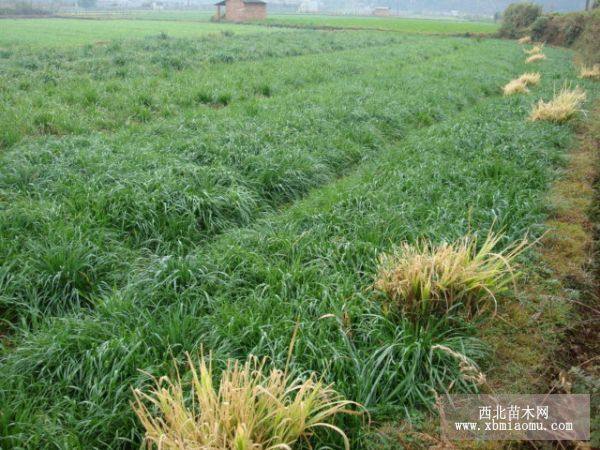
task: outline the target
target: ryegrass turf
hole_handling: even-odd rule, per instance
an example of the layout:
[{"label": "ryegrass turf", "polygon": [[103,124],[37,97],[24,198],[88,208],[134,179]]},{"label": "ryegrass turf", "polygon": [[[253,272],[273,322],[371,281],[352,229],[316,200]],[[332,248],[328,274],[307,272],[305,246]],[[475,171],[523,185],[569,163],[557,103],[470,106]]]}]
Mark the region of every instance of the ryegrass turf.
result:
[{"label": "ryegrass turf", "polygon": [[[281,34],[192,39],[151,38],[96,47],[45,52],[17,49],[3,53],[1,79],[4,129],[17,122],[11,138],[4,138],[0,173],[1,311],[10,328],[2,344],[0,367],[0,446],[31,448],[132,448],[140,441],[140,428],[130,408],[131,390],[149,381],[145,372],[158,375],[169,371],[170,359],[205,346],[219,361],[254,353],[283,366],[295,323],[300,325],[291,367],[300,374],[315,369],[350,399],[364,403],[376,420],[396,419],[431,404],[432,388],[441,391],[452,382],[458,391],[475,390],[460,374],[457,360],[431,347],[441,343],[486,366],[486,352],[473,325],[453,316],[443,320],[432,317],[413,323],[385,313],[371,288],[378,255],[400,241],[455,239],[469,230],[505,229],[507,242],[541,232],[546,211],[542,200],[571,139],[570,126],[525,121],[534,100],[551,97],[555,83],[575,78],[568,50],[548,49],[548,59],[539,65],[543,83],[528,96],[502,98],[501,86],[524,71],[522,51],[512,42],[376,33],[295,31]],[[369,446],[355,421],[340,424],[352,435],[356,447]],[[322,444],[340,445],[333,435],[317,435]],[[592,82],[582,82],[593,100],[599,94]]]},{"label": "ryegrass turf", "polygon": [[7,48],[30,46],[36,48],[60,48],[87,45],[105,45],[116,39],[137,39],[163,33],[174,37],[185,38],[196,38],[211,34],[219,34],[223,32],[245,34],[255,34],[260,32],[281,31],[258,26],[248,25],[244,26],[224,23],[192,22],[177,20],[130,20],[124,19],[104,20],[69,18],[37,18],[33,19],[0,19],[0,47]]},{"label": "ryegrass turf", "polygon": [[451,20],[386,17],[367,17],[300,14],[281,15],[269,15],[265,23],[272,25],[302,27],[363,29],[385,30],[405,33],[442,34],[483,33],[493,33],[499,29],[498,24],[490,22],[461,21]]},{"label": "ryegrass turf", "polygon": [[[25,90],[9,82],[4,131],[23,130],[22,142],[16,138],[5,158],[3,184],[8,199],[2,255],[8,260],[22,263],[6,266],[4,272],[12,281],[2,301],[8,314],[28,322],[90,302],[92,297],[127,282],[128,267],[145,254],[180,254],[233,226],[248,225],[259,215],[304,196],[310,190],[330,182],[413,129],[430,125],[496,91],[503,79],[498,75],[475,78],[461,64],[479,64],[481,43],[465,40],[404,37],[353,33],[340,34],[301,32],[282,34],[262,47],[256,44],[248,54],[241,50],[244,37],[191,42],[156,38],[114,48],[51,53],[44,56],[14,53],[7,64],[7,77],[29,83]],[[455,95],[466,82],[472,86],[469,95]],[[444,81],[449,70],[454,74],[451,81]]]},{"label": "ryegrass turf", "polygon": [[121,14],[91,13],[74,15],[69,18],[2,19],[0,23],[0,49],[28,46],[36,48],[61,48],[86,45],[105,45],[110,41],[117,39],[136,39],[164,33],[173,37],[186,38],[196,38],[211,34],[227,33],[248,34],[273,31],[283,31],[281,27],[266,27],[261,25],[275,25],[297,27],[319,27],[376,29],[409,33],[438,34],[477,33],[491,33],[497,30],[497,25],[492,23],[426,19],[359,17],[272,14],[267,21],[254,24],[209,23],[211,13],[205,12],[157,11],[123,13]]}]

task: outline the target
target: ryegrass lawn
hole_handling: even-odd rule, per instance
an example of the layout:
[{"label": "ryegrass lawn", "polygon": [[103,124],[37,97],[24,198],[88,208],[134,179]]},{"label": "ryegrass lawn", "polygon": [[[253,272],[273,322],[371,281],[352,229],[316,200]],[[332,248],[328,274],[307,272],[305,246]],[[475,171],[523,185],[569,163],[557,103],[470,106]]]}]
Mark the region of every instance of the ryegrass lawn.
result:
[{"label": "ryegrass lawn", "polygon": [[251,25],[243,26],[231,24],[203,22],[192,22],[176,20],[132,20],[124,19],[104,20],[88,19],[41,18],[37,19],[0,19],[0,47],[8,48],[17,46],[48,47],[66,47],[86,45],[104,45],[115,39],[138,39],[149,36],[165,33],[170,36],[184,38],[197,38],[211,34],[219,34],[223,32],[228,32],[242,34],[253,34],[270,30],[266,28]]},{"label": "ryegrass lawn", "polygon": [[[437,346],[450,348],[484,370],[494,366],[493,356],[482,342],[477,321],[465,321],[459,313],[410,320],[388,312],[372,288],[379,254],[402,242],[428,238],[435,242],[457,238],[470,231],[504,230],[504,245],[541,232],[548,212],[544,198],[564,161],[573,133],[571,126],[525,120],[536,100],[551,98],[557,84],[576,82],[586,89],[591,101],[600,93],[592,81],[576,81],[571,51],[546,48],[548,59],[537,64],[543,80],[529,95],[502,97],[501,86],[527,70],[522,51],[514,42],[378,32],[293,30],[285,33],[239,33],[177,38],[174,33],[113,41],[105,45],[37,49],[46,43],[39,32],[31,47],[14,47],[0,51],[0,312],[4,325],[0,351],[0,448],[138,448],[142,431],[130,407],[133,387],[143,387],[152,375],[168,374],[173,356],[182,363],[184,351],[212,350],[218,370],[227,358],[245,359],[252,352],[283,368],[294,328],[299,327],[290,368],[297,375],[314,369],[347,398],[364,404],[376,425],[410,416],[417,424],[434,401],[433,391],[475,392],[476,386],[461,373],[458,360]],[[352,448],[382,448],[359,419],[345,418],[338,423],[352,438]],[[334,433],[317,433],[312,444],[341,447]],[[522,262],[532,267],[535,256],[530,252]]]},{"label": "ryegrass lawn", "polygon": [[263,25],[276,25],[298,27],[320,27],[376,29],[412,33],[437,34],[478,33],[490,33],[496,31],[497,26],[491,23],[442,20],[391,18],[302,15],[271,15],[267,21],[254,24],[209,23],[211,14],[206,12],[188,12],[150,11],[125,14],[85,14],[86,19],[76,15],[70,18],[4,19],[0,20],[0,48],[7,48],[28,46],[37,47],[66,47],[86,45],[105,45],[111,40],[138,39],[164,33],[173,37],[186,38],[196,38],[211,34],[227,33],[248,34],[273,31],[283,31],[282,27],[267,27]]},{"label": "ryegrass lawn", "polygon": [[483,33],[492,33],[498,30],[498,25],[491,22],[479,22],[433,19],[420,19],[389,17],[368,17],[346,16],[312,15],[307,14],[287,15],[270,15],[266,23],[274,25],[305,27],[323,27],[361,29],[372,29],[411,33],[436,34]]}]

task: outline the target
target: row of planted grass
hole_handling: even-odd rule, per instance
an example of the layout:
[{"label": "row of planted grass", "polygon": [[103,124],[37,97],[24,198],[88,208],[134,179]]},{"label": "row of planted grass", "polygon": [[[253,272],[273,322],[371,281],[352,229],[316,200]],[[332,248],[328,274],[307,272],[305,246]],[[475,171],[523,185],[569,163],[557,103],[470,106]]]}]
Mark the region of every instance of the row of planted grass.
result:
[{"label": "row of planted grass", "polygon": [[[276,33],[263,37],[226,34],[194,40],[155,36],[141,40],[117,41],[105,45],[40,51],[20,48],[0,50],[0,89],[4,106],[0,114],[2,127],[1,146],[9,146],[30,135],[51,134],[57,135],[86,133],[92,130],[118,130],[127,124],[159,120],[182,115],[203,106],[222,107],[232,101],[267,94],[274,90],[295,90],[311,80],[311,63],[298,66],[299,76],[273,76],[273,61],[263,72],[260,66],[275,58],[327,54],[345,50],[375,47],[405,42],[406,38],[386,34],[371,36],[347,33],[314,33],[297,31],[288,33]],[[260,61],[260,65],[236,66],[243,61]],[[324,63],[335,63],[335,58],[321,57]],[[242,82],[240,76],[244,69],[251,72]]]},{"label": "row of planted grass", "polygon": [[[165,33],[176,37],[192,39],[224,33],[251,34],[262,33],[272,31],[256,25],[246,25],[242,28],[238,25],[229,23],[208,23],[208,19],[201,23],[193,23],[175,18],[160,21],[146,20],[143,16],[133,20],[124,20],[114,16],[112,20],[88,20],[95,17],[79,17],[72,15],[71,17],[33,18],[9,18],[3,17],[2,28],[0,32],[0,48],[27,47],[40,50],[59,48],[70,48],[87,45],[105,45],[116,39],[133,39]],[[106,19],[106,17],[97,17],[97,19]]]},{"label": "row of planted grass", "polygon": [[[145,441],[160,448],[184,448],[197,445],[231,449],[261,448],[270,446],[290,448],[302,437],[307,442],[317,426],[337,432],[343,438],[345,448],[350,449],[350,442],[342,429],[327,422],[340,413],[361,414],[347,409],[348,405],[362,405],[345,400],[329,386],[313,382],[314,371],[305,382],[298,378],[292,380],[287,374],[290,352],[284,373],[273,368],[269,377],[263,374],[265,358],[259,368],[251,357],[241,370],[238,362],[229,360],[220,378],[218,395],[213,392],[211,371],[202,357],[199,377],[191,360],[188,368],[193,376],[191,391],[198,399],[198,406],[188,410],[185,405],[185,389],[179,376],[176,384],[164,377],[155,381],[155,387],[148,396],[137,389],[135,412],[145,428]],[[498,308],[498,299],[510,285],[516,288],[516,279],[520,274],[513,264],[516,258],[531,245],[524,239],[503,250],[496,250],[503,236],[490,233],[482,244],[470,234],[452,244],[444,243],[436,247],[426,240],[415,245],[405,243],[392,254],[382,254],[374,288],[385,295],[385,310],[417,324],[434,316],[446,317],[459,311],[468,318],[484,314],[493,308],[495,314]],[[573,91],[565,87],[549,102],[539,101],[529,118],[533,121],[544,120],[562,124],[575,115],[586,98],[585,92],[578,87]],[[476,386],[486,384],[486,377],[467,355],[442,344],[433,344],[429,351],[441,351],[457,360],[461,379]],[[538,73],[525,73],[502,88],[505,95],[528,92],[526,85],[538,85],[542,76]],[[584,67],[580,78],[594,78]],[[154,406],[158,411],[152,412],[143,402]],[[445,391],[450,391],[457,380],[453,380]],[[292,347],[298,330],[297,326],[292,337]],[[252,378],[247,377],[252,366]],[[240,402],[251,407],[237,406]],[[437,390],[432,388],[437,401]],[[337,316],[328,314],[320,318]],[[529,57],[525,63],[534,62]]]},{"label": "row of planted grass", "polygon": [[[481,52],[505,43],[480,43],[453,40],[437,45],[430,37],[411,47],[400,46],[343,52],[330,62],[318,55],[270,62],[261,65],[231,65],[231,76],[222,81],[230,86],[244,85],[244,79],[273,80],[311,72],[322,81],[291,88],[278,84],[271,97],[238,99],[226,108],[217,110],[189,107],[189,115],[122,129],[113,135],[93,134],[88,137],[47,138],[25,142],[4,153],[0,186],[6,199],[0,224],[3,240],[0,249],[1,258],[14,263],[4,265],[0,279],[6,287],[0,300],[6,317],[20,326],[35,325],[47,315],[62,314],[82,304],[94,304],[96,296],[123,285],[131,273],[144,265],[147,257],[181,255],[231,227],[249,224],[258,216],[335,179],[415,128],[428,126],[468,106],[479,96],[492,95],[503,73],[488,76],[492,64],[482,61]],[[456,95],[463,84],[470,83],[468,95]],[[480,65],[475,75],[463,65]],[[502,70],[510,70],[507,55]],[[446,82],[448,72],[455,74]]]},{"label": "row of planted grass", "polygon": [[[363,405],[347,400],[332,388],[334,383],[326,386],[322,381],[314,382],[315,372],[311,372],[307,379],[297,377],[292,379],[287,373],[299,322],[293,332],[285,372],[272,368],[269,375],[265,374],[266,357],[260,364],[252,354],[243,366],[236,360],[227,359],[227,368],[220,374],[218,394],[214,389],[211,365],[207,366],[203,356],[200,360],[199,374],[187,353],[192,382],[186,385],[178,374],[175,384],[167,376],[154,380],[155,386],[146,393],[139,389],[134,390],[136,401],[134,410],[144,428],[144,441],[148,446],[168,449],[191,448],[196,446],[226,449],[246,449],[272,447],[293,448],[300,438],[308,442],[318,427],[332,430],[343,439],[344,447],[348,450],[351,445],[346,433],[338,426],[329,422],[341,414],[364,414]],[[383,294],[384,314],[403,320],[406,325],[420,324],[437,316],[445,320],[451,315],[459,314],[461,318],[495,318],[502,296],[513,287],[516,293],[517,279],[522,273],[514,261],[533,244],[524,239],[501,249],[497,247],[503,236],[490,232],[485,240],[469,235],[451,244],[444,242],[436,246],[425,240],[412,245],[406,242],[390,254],[380,254],[378,271],[373,288]],[[585,99],[585,93],[578,88],[572,92],[565,88],[548,103],[539,101],[529,119],[562,123],[574,116]],[[486,376],[469,356],[442,344],[435,343],[428,348],[430,352],[441,352],[452,357],[458,365],[458,379],[453,379],[448,386],[441,386],[443,393],[451,392],[459,379],[477,388],[487,384]],[[541,74],[525,74],[508,84],[539,84]],[[335,318],[342,328],[348,328],[349,316],[345,315],[342,320],[333,314],[326,314],[319,319]],[[404,432],[392,431],[388,446],[397,439],[404,443]],[[389,430],[377,435],[376,449],[388,438]],[[189,395],[198,399],[189,409],[185,398]],[[431,389],[438,405],[440,386]],[[505,96],[518,91],[505,89]],[[414,434],[409,432],[408,441],[413,442]]]},{"label": "row of planted grass", "polygon": [[[434,241],[455,240],[471,228],[486,230],[493,226],[506,231],[501,247],[521,238],[528,229],[537,234],[545,212],[541,199],[570,139],[569,129],[554,124],[525,122],[531,104],[525,96],[506,99],[493,97],[447,121],[411,132],[399,147],[391,146],[361,166],[354,174],[312,193],[285,211],[262,218],[251,227],[231,230],[184,256],[156,259],[149,267],[136,273],[125,288],[99,299],[94,313],[47,320],[36,332],[19,335],[13,349],[5,354],[0,381],[1,401],[8,406],[1,428],[9,443],[26,442],[35,446],[55,445],[124,447],[141,436],[129,404],[132,398],[129,386],[141,387],[149,378],[137,368],[153,374],[167,373],[171,354],[180,359],[185,351],[195,352],[201,345],[213,351],[215,364],[222,368],[227,358],[245,359],[247,354],[266,355],[275,367],[285,367],[292,331],[298,323],[297,339],[289,368],[297,375],[313,370],[325,375],[345,397],[362,403],[377,420],[401,416],[416,406],[432,404],[432,389],[442,392],[449,387],[467,391],[475,388],[473,378],[460,371],[465,360],[476,369],[486,350],[475,336],[474,323],[465,323],[458,314],[424,316],[415,322],[385,311],[371,288],[377,273],[377,255],[392,250],[394,243],[426,237]],[[571,74],[558,50],[553,65],[543,67],[548,79]],[[321,434],[316,438],[333,445],[340,442],[334,435]],[[549,94],[553,85],[542,82],[541,92]],[[360,436],[354,436],[357,447],[361,444]]]}]

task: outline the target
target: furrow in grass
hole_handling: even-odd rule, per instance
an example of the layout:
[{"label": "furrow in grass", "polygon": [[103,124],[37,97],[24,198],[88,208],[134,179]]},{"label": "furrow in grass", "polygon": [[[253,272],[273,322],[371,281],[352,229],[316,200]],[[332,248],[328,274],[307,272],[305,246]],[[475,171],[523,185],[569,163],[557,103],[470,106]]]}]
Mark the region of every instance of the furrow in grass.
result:
[{"label": "furrow in grass", "polygon": [[[2,431],[8,444],[62,445],[67,438],[84,447],[105,446],[122,449],[139,440],[139,430],[129,406],[131,385],[140,386],[149,380],[138,368],[154,374],[166,374],[171,356],[181,356],[184,351],[213,350],[219,365],[227,357],[244,358],[247,353],[269,356],[276,365],[285,364],[292,329],[300,323],[291,369],[299,371],[318,370],[349,398],[365,403],[377,418],[398,417],[404,409],[418,407],[431,400],[431,388],[441,390],[451,382],[460,392],[474,389],[460,378],[456,361],[432,351],[434,345],[445,345],[479,361],[485,353],[468,325],[432,320],[416,327],[387,320],[369,289],[375,269],[377,255],[399,241],[428,237],[435,241],[460,237],[468,230],[487,231],[492,224],[505,230],[507,240],[520,239],[527,230],[539,234],[545,215],[542,198],[556,167],[560,165],[572,133],[568,126],[525,122],[533,97],[502,98],[495,95],[445,121],[413,132],[398,146],[376,154],[353,174],[312,193],[283,212],[262,218],[251,227],[230,230],[209,244],[183,256],[165,257],[135,276],[130,285],[100,301],[95,313],[48,320],[37,333],[25,333],[16,339],[15,348],[5,353],[0,368],[0,395],[6,411]],[[545,66],[539,95],[552,95],[554,75],[566,80],[574,75],[566,63],[570,55],[553,49],[554,64]],[[592,83],[586,83],[592,98],[599,96]],[[322,436],[323,444],[334,445],[329,436]]]}]

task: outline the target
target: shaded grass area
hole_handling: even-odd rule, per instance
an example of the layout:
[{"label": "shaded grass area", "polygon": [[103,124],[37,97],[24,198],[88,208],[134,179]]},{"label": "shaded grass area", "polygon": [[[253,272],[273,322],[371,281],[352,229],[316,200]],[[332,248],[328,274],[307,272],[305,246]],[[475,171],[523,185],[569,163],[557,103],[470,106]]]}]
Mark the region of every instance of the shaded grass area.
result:
[{"label": "shaded grass area", "polygon": [[[378,146],[346,177],[325,184],[283,210],[263,214],[242,228],[230,227],[203,245],[165,246],[166,251],[148,255],[142,264],[130,266],[126,284],[93,296],[94,310],[43,318],[34,330],[24,326],[4,349],[0,369],[0,403],[6,406],[0,424],[0,435],[8,446],[88,448],[92,447],[127,448],[140,440],[139,429],[128,403],[133,399],[129,387],[143,385],[149,380],[138,368],[155,375],[167,372],[171,355],[180,358],[184,351],[196,351],[200,345],[213,351],[221,368],[226,357],[245,359],[248,353],[269,357],[275,366],[285,365],[291,335],[296,324],[300,324],[291,367],[299,375],[310,369],[324,374],[345,397],[363,403],[377,421],[404,416],[432,403],[432,388],[442,392],[452,384],[457,391],[470,392],[476,388],[461,376],[459,362],[446,352],[437,352],[433,346],[445,346],[485,366],[486,347],[476,337],[475,323],[464,323],[458,316],[441,319],[426,317],[414,323],[384,313],[371,288],[376,273],[377,256],[403,240],[414,242],[419,238],[454,240],[472,229],[487,231],[493,224],[506,232],[505,243],[516,241],[527,231],[540,234],[546,214],[542,199],[556,168],[564,162],[564,149],[571,143],[569,126],[525,121],[535,97],[500,97],[502,83],[523,72],[523,64],[513,62],[520,50],[510,44],[490,41],[463,53],[453,64],[451,55],[435,61],[435,69],[421,61],[423,87],[407,85],[407,93],[393,89],[410,81],[392,83],[403,75],[391,72],[389,78],[368,76],[360,84],[375,99],[371,110],[364,98],[349,115],[362,111],[361,122],[381,120],[389,125],[379,114],[384,101],[391,104],[389,114],[397,114],[407,103],[406,117],[419,117],[417,106],[423,104],[423,92],[431,92],[436,105],[449,110],[422,123],[392,122]],[[542,65],[541,97],[551,97],[555,79],[573,78],[569,52],[549,49],[550,60]],[[339,424],[351,433],[357,448],[364,444],[356,422],[349,421]],[[323,433],[315,438],[322,444],[337,445],[335,437]],[[327,104],[324,91],[346,92],[333,82],[324,87],[320,98]],[[458,89],[446,75],[450,70],[464,89],[454,98]],[[411,103],[410,92],[422,89],[418,101]],[[466,104],[459,99],[472,92],[474,100]],[[491,59],[491,49],[499,49]]]},{"label": "shaded grass area", "polygon": [[305,28],[327,28],[366,29],[392,31],[405,33],[440,34],[479,33],[492,33],[497,31],[499,26],[491,22],[476,22],[449,20],[421,19],[390,17],[344,16],[301,14],[291,15],[271,15],[264,23],[271,25],[286,26]]},{"label": "shaded grass area", "polygon": [[[5,288],[0,300],[6,318],[20,326],[37,327],[44,317],[95,305],[97,296],[124,285],[132,272],[146,265],[148,258],[181,256],[231,227],[249,225],[261,214],[278,208],[335,179],[416,129],[425,128],[470,106],[478,97],[493,95],[503,79],[501,72],[490,76],[490,69],[500,67],[508,76],[513,47],[502,42],[478,43],[454,38],[439,43],[433,38],[400,40],[388,37],[387,46],[331,53],[291,57],[269,58],[254,62],[215,65],[197,75],[193,69],[181,76],[159,81],[156,88],[129,92],[138,85],[127,80],[119,84],[122,108],[129,108],[139,95],[163,92],[165,99],[150,102],[168,108],[175,98],[172,117],[158,114],[146,123],[119,123],[114,133],[93,133],[88,136],[28,138],[4,152],[0,187],[3,197],[0,227],[3,237],[0,254],[5,261],[0,278]],[[197,101],[198,91],[214,99],[228,92],[228,105],[216,109]],[[508,50],[502,61],[483,61],[482,52],[495,48]],[[84,109],[83,122],[100,106],[76,102],[71,105],[74,117],[78,108]],[[68,76],[58,92],[48,93],[48,97],[73,94]],[[466,96],[456,94],[467,83],[471,90]],[[324,49],[329,49],[329,36],[312,38],[323,39]],[[93,119],[80,125],[84,129],[93,127]],[[480,66],[475,73],[464,66]],[[35,121],[35,112],[23,120]],[[445,80],[448,72],[454,73],[452,80]],[[73,72],[85,70],[76,64]],[[25,103],[28,96],[17,97]]]}]

